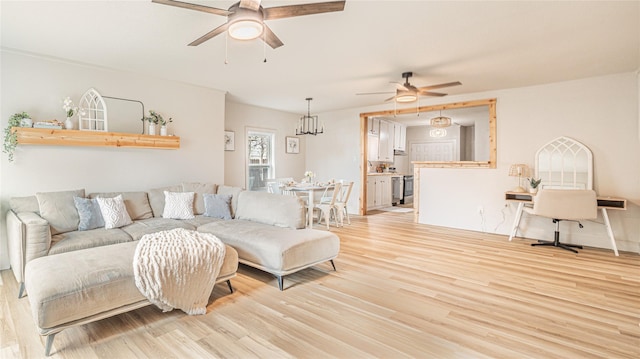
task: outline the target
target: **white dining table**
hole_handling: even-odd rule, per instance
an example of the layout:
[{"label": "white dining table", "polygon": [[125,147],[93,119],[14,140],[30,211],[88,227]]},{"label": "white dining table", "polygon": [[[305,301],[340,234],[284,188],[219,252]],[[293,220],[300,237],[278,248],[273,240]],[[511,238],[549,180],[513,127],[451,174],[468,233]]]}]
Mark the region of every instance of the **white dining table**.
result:
[{"label": "white dining table", "polygon": [[323,185],[298,184],[300,185],[288,186],[284,189],[297,192],[306,192],[308,195],[308,204],[307,202],[308,210],[308,217],[307,228],[313,228],[313,218],[314,200],[315,190],[322,190],[322,191],[335,186],[333,184]]}]

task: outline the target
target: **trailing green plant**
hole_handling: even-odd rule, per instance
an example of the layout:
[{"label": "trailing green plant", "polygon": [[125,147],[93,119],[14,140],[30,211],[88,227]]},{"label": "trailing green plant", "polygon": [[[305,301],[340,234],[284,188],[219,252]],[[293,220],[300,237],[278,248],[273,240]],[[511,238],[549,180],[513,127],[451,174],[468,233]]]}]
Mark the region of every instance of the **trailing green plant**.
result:
[{"label": "trailing green plant", "polygon": [[541,183],[541,179],[536,179],[532,177],[533,178],[528,178],[529,184],[532,189],[533,189],[537,188],[540,183]]},{"label": "trailing green plant", "polygon": [[30,117],[25,111],[20,113],[16,113],[10,117],[7,126],[4,130],[3,152],[8,154],[8,159],[11,163],[14,159],[14,151],[18,144],[17,135],[15,127],[20,127],[22,120]]},{"label": "trailing green plant", "polygon": [[159,114],[153,110],[149,110],[149,116],[144,118],[144,121],[158,125],[164,126],[168,123],[169,123],[173,122],[171,117],[169,120],[165,120],[162,115]]}]

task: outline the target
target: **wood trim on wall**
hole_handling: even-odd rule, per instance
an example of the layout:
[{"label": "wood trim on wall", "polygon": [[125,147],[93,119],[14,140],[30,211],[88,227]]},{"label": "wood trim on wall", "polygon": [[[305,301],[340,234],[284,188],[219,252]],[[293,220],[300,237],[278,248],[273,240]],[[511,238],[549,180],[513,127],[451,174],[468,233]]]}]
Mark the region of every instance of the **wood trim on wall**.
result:
[{"label": "wood trim on wall", "polygon": [[418,205],[419,201],[419,168],[496,168],[497,162],[497,131],[496,98],[488,99],[458,102],[445,104],[424,106],[417,108],[408,108],[370,112],[360,114],[361,162],[360,205],[360,215],[366,215],[367,201],[367,180],[368,170],[367,155],[368,137],[367,133],[368,129],[367,122],[369,117],[390,116],[451,109],[467,107],[484,106],[489,106],[489,153],[490,151],[489,161],[453,161],[449,162],[431,161],[420,162],[416,161],[412,162],[414,166],[414,221],[417,222],[419,215]]}]

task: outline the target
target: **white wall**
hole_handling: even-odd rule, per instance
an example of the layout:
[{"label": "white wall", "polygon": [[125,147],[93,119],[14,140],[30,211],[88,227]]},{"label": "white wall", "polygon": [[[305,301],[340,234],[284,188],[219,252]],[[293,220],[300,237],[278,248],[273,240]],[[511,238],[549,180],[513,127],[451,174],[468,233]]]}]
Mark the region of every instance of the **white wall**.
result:
[{"label": "white wall", "polygon": [[[504,192],[515,185],[514,179],[506,174],[511,163],[527,163],[533,168],[535,151],[549,141],[560,136],[572,137],[590,148],[594,156],[594,186],[599,195],[621,196],[628,199],[628,211],[608,211],[620,250],[640,252],[640,149],[638,109],[638,80],[635,72],[551,84],[428,100],[424,104],[437,104],[482,99],[497,98],[497,169],[424,169],[421,174],[420,223],[504,234],[508,233],[515,210],[513,204],[505,207]],[[360,181],[359,158],[360,154],[359,113],[386,109],[383,105],[319,114],[326,124],[325,134],[307,141],[307,167],[328,178],[351,178]],[[583,230],[564,231],[569,235],[567,242],[579,242],[586,245],[608,248],[609,244],[602,224],[588,223]],[[529,238],[549,238],[553,230],[551,222],[531,217],[522,219],[523,234]],[[349,209],[357,211],[359,187],[355,189]],[[478,206],[483,207],[484,219],[478,215]]]},{"label": "white wall", "polygon": [[[235,151],[224,151],[225,163],[225,184],[235,186],[246,187],[246,158],[247,152],[246,133],[247,129],[264,129],[274,131],[276,144],[275,153],[276,172],[274,177],[292,177],[299,180],[303,177],[305,170],[305,144],[307,136],[295,136],[295,127],[300,116],[299,114],[294,114],[227,101],[226,108],[225,130],[235,132]],[[300,154],[288,154],[285,150],[285,140],[287,136],[299,137],[300,141]]]},{"label": "white wall", "polygon": [[[224,158],[223,143],[225,95],[220,91],[122,72],[12,52],[4,50],[0,53],[1,63],[1,103],[0,116],[2,128],[6,126],[8,119],[13,113],[27,111],[35,120],[66,119],[60,100],[69,95],[77,105],[82,94],[90,87],[96,88],[102,95],[142,100],[147,111],[152,109],[174,119],[168,131],[181,137],[181,149],[174,150],[18,145],[14,163],[8,163],[6,153],[0,156],[0,203],[3,222],[8,206],[8,199],[13,196],[26,196],[41,192],[84,188],[87,192],[106,191],[129,191],[142,190],[189,181],[224,183]],[[4,223],[0,223],[0,268],[8,268],[8,261]],[[109,117],[110,128],[128,127],[120,117]],[[134,128],[141,128],[138,119],[126,119],[136,123]]]}]

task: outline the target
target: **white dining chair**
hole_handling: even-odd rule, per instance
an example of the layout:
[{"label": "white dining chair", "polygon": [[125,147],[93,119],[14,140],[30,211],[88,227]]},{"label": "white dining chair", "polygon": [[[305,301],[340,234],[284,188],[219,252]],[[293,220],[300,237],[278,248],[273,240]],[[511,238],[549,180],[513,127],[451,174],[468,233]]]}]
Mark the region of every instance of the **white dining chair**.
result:
[{"label": "white dining chair", "polygon": [[[318,224],[321,224],[323,218],[329,231],[330,227],[330,222],[331,218],[333,218],[337,227],[341,226],[340,225],[338,214],[338,210],[335,204],[338,198],[341,191],[342,183],[337,183],[332,187],[327,187],[324,192],[323,196],[320,198],[325,198],[330,199],[326,201],[322,201],[314,206],[316,210],[317,208],[320,212],[320,215],[318,219]],[[332,193],[329,197],[329,191],[332,191]]]},{"label": "white dining chair", "polygon": [[354,184],[353,180],[348,182],[343,180],[339,182],[342,184],[339,195],[335,203],[335,207],[337,208],[338,216],[341,225],[344,225],[344,218],[346,217],[348,225],[350,224],[350,220],[347,207],[348,200],[350,196]]}]

